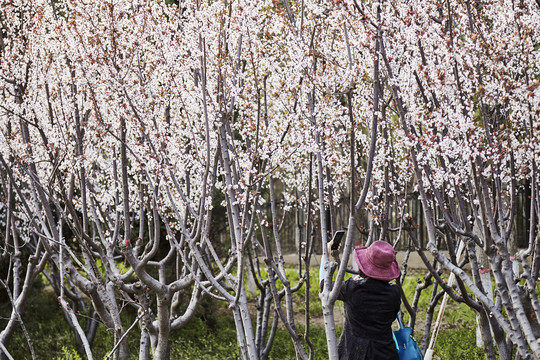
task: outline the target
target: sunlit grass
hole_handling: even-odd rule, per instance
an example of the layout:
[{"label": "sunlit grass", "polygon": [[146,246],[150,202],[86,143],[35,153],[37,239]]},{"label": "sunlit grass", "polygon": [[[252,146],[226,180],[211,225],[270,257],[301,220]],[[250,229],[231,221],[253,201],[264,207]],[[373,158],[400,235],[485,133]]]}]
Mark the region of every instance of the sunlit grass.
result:
[{"label": "sunlit grass", "polygon": [[[199,308],[195,317],[186,327],[173,333],[171,337],[171,359],[239,359],[235,325],[225,303],[207,299]],[[53,292],[38,289],[29,301],[27,309],[23,317],[36,351],[37,358],[77,360],[76,345],[73,333],[69,330]],[[435,353],[442,359],[484,359],[484,352],[475,345],[475,313],[465,305],[450,301],[444,315],[442,328],[435,345]],[[314,359],[327,359],[325,329],[312,320],[322,316],[322,309],[319,297],[318,266],[314,266],[310,270],[308,294],[309,298],[309,310],[312,321],[309,334],[315,348]],[[294,359],[294,348],[287,332],[281,325],[269,359]],[[101,359],[109,352],[113,345],[112,335],[101,324],[94,345],[93,350],[95,359]],[[432,288],[428,288],[421,294],[414,337],[421,343],[424,322]],[[8,349],[16,359],[31,358],[23,333],[18,328]],[[302,319],[305,315],[307,302],[305,293],[308,283],[304,283],[298,292],[293,294],[296,316]],[[406,277],[403,289],[411,302],[417,281],[423,279],[423,274],[412,273]],[[299,276],[297,268],[286,268],[286,274],[292,286],[298,284]],[[132,352],[136,355],[138,347],[138,330],[130,334],[128,338]],[[130,325],[136,316],[128,311],[122,313],[125,324]],[[335,313],[339,314],[343,306],[338,300]],[[304,334],[305,328],[298,322],[297,331]],[[9,307],[6,303],[0,315],[5,316]],[[283,290],[283,284],[278,279],[275,286]],[[340,323],[336,321],[338,336],[341,330]],[[250,295],[251,302],[255,300],[258,293]],[[439,310],[437,306],[435,316]]]}]

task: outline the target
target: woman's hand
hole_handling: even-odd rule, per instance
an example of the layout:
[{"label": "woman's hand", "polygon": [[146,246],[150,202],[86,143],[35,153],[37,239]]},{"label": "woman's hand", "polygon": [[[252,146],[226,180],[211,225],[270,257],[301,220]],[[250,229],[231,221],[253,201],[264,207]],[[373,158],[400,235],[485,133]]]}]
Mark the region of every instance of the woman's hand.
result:
[{"label": "woman's hand", "polygon": [[327,242],[327,251],[328,255],[332,254],[332,250],[333,251],[331,248],[333,244],[334,240],[332,239],[331,241]]},{"label": "woman's hand", "polygon": [[327,252],[329,257],[332,256],[338,263],[339,261],[339,253],[341,246],[341,244],[339,244],[338,248],[334,250],[333,248],[332,250],[332,246],[334,242],[334,239],[331,240],[331,241],[327,243]]}]

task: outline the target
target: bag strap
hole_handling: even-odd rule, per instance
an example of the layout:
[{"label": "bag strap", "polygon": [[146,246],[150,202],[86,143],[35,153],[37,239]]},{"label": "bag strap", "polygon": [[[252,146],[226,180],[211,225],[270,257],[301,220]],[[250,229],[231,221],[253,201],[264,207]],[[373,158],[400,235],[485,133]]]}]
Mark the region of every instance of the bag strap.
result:
[{"label": "bag strap", "polygon": [[399,351],[400,348],[399,347],[398,341],[396,337],[394,332],[392,332],[393,339],[396,346],[396,349]]},{"label": "bag strap", "polygon": [[398,311],[397,318],[398,322],[400,327],[400,329],[404,328],[399,312]]}]

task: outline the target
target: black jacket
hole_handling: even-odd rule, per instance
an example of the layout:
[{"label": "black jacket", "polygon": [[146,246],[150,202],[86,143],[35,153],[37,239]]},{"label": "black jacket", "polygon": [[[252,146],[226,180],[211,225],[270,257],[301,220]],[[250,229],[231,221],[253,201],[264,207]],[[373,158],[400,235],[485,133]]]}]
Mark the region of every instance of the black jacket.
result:
[{"label": "black jacket", "polygon": [[392,285],[385,281],[376,280],[371,278],[363,278],[358,280],[350,279],[343,283],[338,299],[344,301],[345,321],[344,329],[338,344],[339,360],[390,360],[399,359],[395,343],[392,336],[392,324],[396,317],[400,307],[401,300],[399,286]]}]

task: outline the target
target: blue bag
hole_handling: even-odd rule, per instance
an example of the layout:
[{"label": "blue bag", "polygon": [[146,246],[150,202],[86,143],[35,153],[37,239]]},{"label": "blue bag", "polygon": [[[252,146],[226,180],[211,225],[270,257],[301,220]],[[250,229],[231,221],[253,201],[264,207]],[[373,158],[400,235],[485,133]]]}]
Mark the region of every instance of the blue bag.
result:
[{"label": "blue bag", "polygon": [[400,328],[397,330],[393,331],[393,336],[398,352],[400,360],[423,360],[423,354],[416,341],[412,336],[413,329],[410,327],[404,327],[401,320],[398,314],[397,318]]}]

